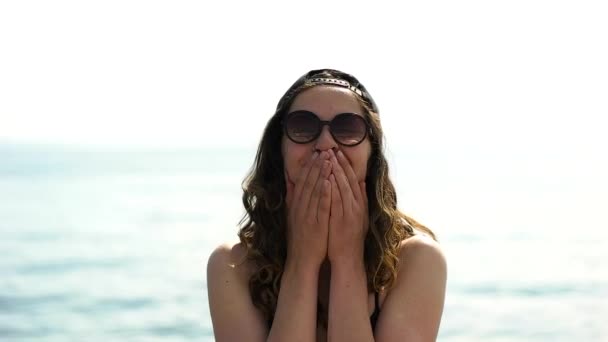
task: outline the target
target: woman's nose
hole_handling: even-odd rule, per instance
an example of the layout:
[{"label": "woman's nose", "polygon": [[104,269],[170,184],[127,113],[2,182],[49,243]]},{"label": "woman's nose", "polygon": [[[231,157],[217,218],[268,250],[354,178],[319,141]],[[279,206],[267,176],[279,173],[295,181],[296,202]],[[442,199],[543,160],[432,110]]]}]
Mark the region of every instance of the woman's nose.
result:
[{"label": "woman's nose", "polygon": [[314,146],[315,150],[323,151],[331,149],[335,149],[337,148],[337,144],[330,132],[329,127],[329,126],[325,125],[322,129],[321,133],[317,139],[315,140],[315,144]]}]

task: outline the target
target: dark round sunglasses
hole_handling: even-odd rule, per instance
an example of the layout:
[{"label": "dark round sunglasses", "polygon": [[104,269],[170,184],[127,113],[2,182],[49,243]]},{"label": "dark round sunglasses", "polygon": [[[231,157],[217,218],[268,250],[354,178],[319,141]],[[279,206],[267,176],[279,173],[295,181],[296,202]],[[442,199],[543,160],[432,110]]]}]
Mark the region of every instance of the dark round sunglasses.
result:
[{"label": "dark round sunglasses", "polygon": [[344,146],[354,146],[359,144],[364,141],[367,136],[369,129],[369,125],[365,118],[359,115],[352,113],[342,113],[337,115],[330,121],[324,121],[311,111],[299,110],[287,114],[282,122],[285,133],[290,140],[299,144],[306,144],[318,138],[322,131],[323,126],[328,125],[331,134],[335,141]]}]

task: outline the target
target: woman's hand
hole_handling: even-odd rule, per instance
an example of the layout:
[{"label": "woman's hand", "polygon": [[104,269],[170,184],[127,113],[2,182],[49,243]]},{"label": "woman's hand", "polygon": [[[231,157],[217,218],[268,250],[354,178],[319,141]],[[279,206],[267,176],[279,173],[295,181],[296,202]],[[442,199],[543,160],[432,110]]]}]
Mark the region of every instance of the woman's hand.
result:
[{"label": "woman's hand", "polygon": [[319,267],[327,255],[328,233],[331,197],[331,185],[328,179],[332,169],[332,164],[329,160],[329,152],[315,153],[309,162],[301,170],[294,184],[285,176],[287,193],[286,198],[288,231],[287,232],[287,263],[291,263],[306,267]]},{"label": "woman's hand", "polygon": [[340,150],[336,155],[331,149],[330,158],[332,165],[332,172],[329,177],[331,184],[331,211],[329,221],[328,258],[332,264],[346,261],[363,260],[364,254],[364,241],[369,227],[368,205],[365,182],[358,182],[353,169],[344,154]]}]

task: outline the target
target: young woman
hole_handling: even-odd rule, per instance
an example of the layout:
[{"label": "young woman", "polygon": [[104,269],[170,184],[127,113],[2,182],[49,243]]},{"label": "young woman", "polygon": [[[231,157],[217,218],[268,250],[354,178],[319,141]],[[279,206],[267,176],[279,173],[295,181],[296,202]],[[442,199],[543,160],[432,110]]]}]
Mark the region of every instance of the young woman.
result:
[{"label": "young woman", "polygon": [[395,190],[389,177],[387,161],[383,153],[383,138],[378,108],[364,86],[354,76],[335,70],[311,70],[295,82],[279,101],[275,114],[268,122],[258,149],[254,165],[244,183],[243,201],[246,211],[239,233],[240,244],[218,246],[210,257],[206,268],[209,302],[216,341],[435,341],[443,310],[447,274],[445,258],[432,232],[398,210]]}]

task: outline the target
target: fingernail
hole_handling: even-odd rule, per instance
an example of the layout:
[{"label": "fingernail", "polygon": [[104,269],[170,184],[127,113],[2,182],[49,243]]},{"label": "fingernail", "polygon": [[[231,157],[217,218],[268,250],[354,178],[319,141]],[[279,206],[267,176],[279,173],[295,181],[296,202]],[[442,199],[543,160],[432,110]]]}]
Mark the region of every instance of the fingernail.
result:
[{"label": "fingernail", "polygon": [[323,170],[325,170],[330,166],[328,165],[332,165],[327,161],[324,161],[322,166]]},{"label": "fingernail", "polygon": [[316,159],[319,155],[318,151],[315,151],[314,155],[313,153],[313,159]]},{"label": "fingernail", "polygon": [[343,153],[340,151],[338,151],[338,156],[342,158],[344,157]]}]

